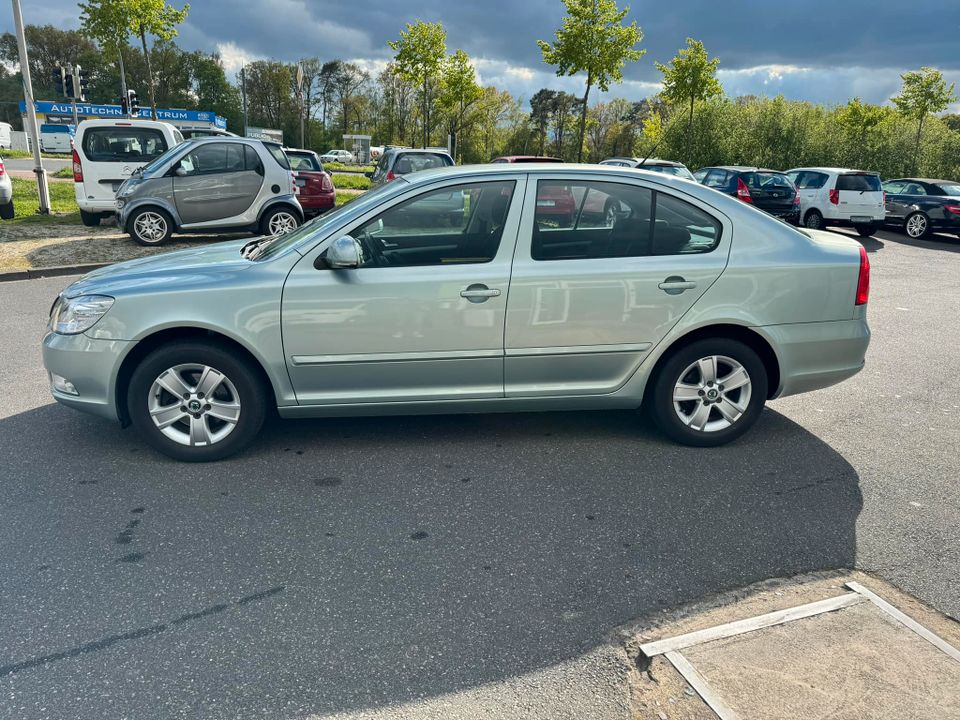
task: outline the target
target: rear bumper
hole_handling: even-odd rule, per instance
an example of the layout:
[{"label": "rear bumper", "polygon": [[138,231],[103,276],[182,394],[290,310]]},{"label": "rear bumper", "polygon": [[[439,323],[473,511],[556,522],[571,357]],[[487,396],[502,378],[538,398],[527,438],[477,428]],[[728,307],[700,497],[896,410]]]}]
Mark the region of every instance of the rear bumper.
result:
[{"label": "rear bumper", "polygon": [[303,210],[305,215],[317,214],[335,208],[335,192],[331,192],[318,195],[309,195],[299,194],[297,198]]},{"label": "rear bumper", "polygon": [[775,397],[782,397],[828,387],[855,375],[864,367],[866,353],[870,339],[870,331],[864,317],[846,321],[776,325],[762,327],[763,331],[776,349],[780,365],[781,384]]}]

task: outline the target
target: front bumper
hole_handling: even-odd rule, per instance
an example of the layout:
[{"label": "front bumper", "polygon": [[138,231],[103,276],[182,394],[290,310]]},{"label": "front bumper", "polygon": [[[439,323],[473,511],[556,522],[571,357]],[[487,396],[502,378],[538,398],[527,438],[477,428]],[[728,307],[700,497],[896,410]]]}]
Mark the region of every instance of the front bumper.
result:
[{"label": "front bumper", "polygon": [[117,379],[123,358],[135,343],[130,341],[93,339],[84,334],[74,335],[64,335],[48,332],[42,343],[43,364],[47,371],[66,379],[76,388],[76,394],[69,394],[54,388],[51,381],[51,393],[58,402],[73,408],[119,422],[116,393]]},{"label": "front bumper", "polygon": [[777,350],[781,379],[780,388],[774,397],[781,397],[824,388],[838,383],[858,373],[864,366],[866,353],[870,339],[870,332],[865,315],[865,309],[862,305],[857,311],[860,316],[851,320],[841,321],[787,324],[762,327],[763,332]]}]

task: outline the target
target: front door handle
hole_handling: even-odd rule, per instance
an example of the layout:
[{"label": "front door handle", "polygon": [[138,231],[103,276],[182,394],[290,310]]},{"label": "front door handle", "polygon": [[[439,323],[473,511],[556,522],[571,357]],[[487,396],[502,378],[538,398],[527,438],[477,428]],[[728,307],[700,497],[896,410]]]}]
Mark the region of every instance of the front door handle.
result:
[{"label": "front door handle", "polygon": [[476,283],[469,286],[460,292],[460,296],[473,303],[481,303],[490,298],[499,296],[502,292],[498,289],[492,289],[481,283]]},{"label": "front door handle", "polygon": [[686,281],[682,276],[670,276],[658,285],[659,288],[668,294],[675,295],[696,287],[696,282],[690,281]]}]

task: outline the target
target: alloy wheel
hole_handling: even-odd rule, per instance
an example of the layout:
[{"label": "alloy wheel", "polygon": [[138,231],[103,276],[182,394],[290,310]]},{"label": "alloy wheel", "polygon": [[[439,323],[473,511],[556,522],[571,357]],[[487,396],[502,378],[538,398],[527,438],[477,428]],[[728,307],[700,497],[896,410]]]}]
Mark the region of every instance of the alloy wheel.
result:
[{"label": "alloy wheel", "polygon": [[162,241],[166,237],[167,231],[167,223],[164,217],[157,213],[149,211],[146,211],[138,215],[134,223],[134,230],[138,237],[144,241],[154,243]]},{"label": "alloy wheel", "polygon": [[909,217],[906,222],[906,232],[908,236],[915,239],[922,237],[926,234],[928,223],[927,218],[923,215],[918,213]]},{"label": "alloy wheel", "polygon": [[738,421],[748,409],[751,397],[752,383],[749,374],[743,365],[732,358],[721,355],[711,355],[691,363],[681,374],[673,389],[673,405],[678,417],[685,426],[700,432],[716,432],[728,428]]},{"label": "alloy wheel", "polygon": [[196,363],[175,365],[161,373],[153,382],[147,399],[149,415],[157,429],[168,438],[182,445],[198,447],[216,444],[228,436],[237,426],[241,411],[240,398],[235,386],[227,376],[212,367]]},{"label": "alloy wheel", "polygon": [[290,213],[281,211],[274,214],[269,221],[268,228],[270,236],[281,235],[289,232],[297,228],[298,224],[297,219]]}]

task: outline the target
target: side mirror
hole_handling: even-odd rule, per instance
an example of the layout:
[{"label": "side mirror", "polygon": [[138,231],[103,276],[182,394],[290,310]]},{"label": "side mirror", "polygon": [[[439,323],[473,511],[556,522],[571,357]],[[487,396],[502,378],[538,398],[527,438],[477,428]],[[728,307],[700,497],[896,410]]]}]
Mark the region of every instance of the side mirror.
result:
[{"label": "side mirror", "polygon": [[325,256],[326,263],[330,268],[337,269],[358,268],[361,263],[362,251],[359,242],[350,236],[346,235],[335,240],[326,251]]},{"label": "side mirror", "polygon": [[187,175],[187,171],[181,166],[177,165],[174,171],[175,175],[179,177],[183,177]]}]

